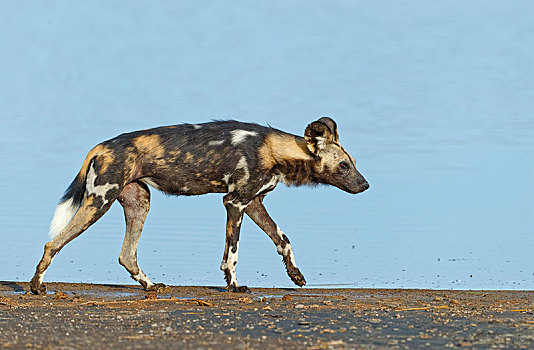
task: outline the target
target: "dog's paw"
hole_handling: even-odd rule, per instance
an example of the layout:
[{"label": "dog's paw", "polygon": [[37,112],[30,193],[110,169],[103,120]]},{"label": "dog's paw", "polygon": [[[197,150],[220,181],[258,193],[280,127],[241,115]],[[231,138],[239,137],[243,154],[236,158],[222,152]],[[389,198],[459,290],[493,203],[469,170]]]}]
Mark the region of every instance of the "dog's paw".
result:
[{"label": "dog's paw", "polygon": [[39,295],[46,295],[47,291],[46,285],[33,280],[30,283],[30,290],[32,294]]},{"label": "dog's paw", "polygon": [[246,286],[239,286],[231,285],[233,286],[228,286],[227,289],[229,292],[238,293],[244,293],[251,294],[251,290]]},{"label": "dog's paw", "polygon": [[168,287],[165,284],[161,283],[158,283],[145,287],[145,290],[148,291],[159,292],[163,290]]},{"label": "dog's paw", "polygon": [[304,277],[298,268],[293,269],[289,270],[288,271],[288,275],[295,284],[301,287],[305,285],[306,283],[306,281]]}]

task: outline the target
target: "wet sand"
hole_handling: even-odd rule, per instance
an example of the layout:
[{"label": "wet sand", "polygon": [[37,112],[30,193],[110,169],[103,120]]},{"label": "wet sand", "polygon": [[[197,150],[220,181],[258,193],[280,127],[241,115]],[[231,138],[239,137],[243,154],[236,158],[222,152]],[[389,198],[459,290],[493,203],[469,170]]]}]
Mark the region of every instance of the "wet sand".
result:
[{"label": "wet sand", "polygon": [[28,283],[0,282],[0,348],[75,349],[136,349],[140,348],[163,349],[171,348],[190,349],[383,349],[396,349],[460,347],[485,349],[490,348],[534,348],[534,291],[468,291],[428,290],[339,289],[286,289],[252,288],[252,294],[231,294],[218,287],[169,287],[161,293],[146,293],[139,286],[48,283],[48,295],[42,296],[27,295]]}]

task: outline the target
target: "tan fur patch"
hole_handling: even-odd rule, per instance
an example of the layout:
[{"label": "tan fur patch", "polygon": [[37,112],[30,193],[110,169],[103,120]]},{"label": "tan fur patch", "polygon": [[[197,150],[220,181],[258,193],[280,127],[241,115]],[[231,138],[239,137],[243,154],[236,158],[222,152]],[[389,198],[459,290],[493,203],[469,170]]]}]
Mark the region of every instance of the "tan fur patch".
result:
[{"label": "tan fur patch", "polygon": [[193,156],[191,153],[187,152],[186,152],[184,160],[184,163],[190,163],[192,162],[194,157]]},{"label": "tan fur patch", "polygon": [[338,165],[343,160],[354,163],[352,158],[339,144],[335,143],[331,143],[326,145],[324,149],[318,153],[321,160],[320,164],[321,166],[321,171],[325,166],[331,169],[335,169]]},{"label": "tan fur patch", "polygon": [[213,150],[209,150],[206,154],[206,160],[211,164],[216,167],[219,167],[221,163],[221,157],[219,153]]},{"label": "tan fur patch", "polygon": [[93,202],[91,200],[90,204],[87,204],[80,208],[77,214],[77,217],[75,217],[76,222],[72,223],[78,226],[81,222],[82,224],[82,230],[85,230],[91,225],[89,224],[91,220],[97,213],[97,208],[89,205]]},{"label": "tan fur patch", "polygon": [[280,162],[296,160],[313,160],[307,148],[305,141],[291,135],[272,133],[266,137],[263,145],[259,149],[259,155],[262,168],[267,169],[271,169],[276,164]]},{"label": "tan fur patch", "polygon": [[95,196],[93,195],[89,195],[88,197],[86,192],[85,196],[86,195],[85,199],[83,203],[83,207],[87,207],[92,205],[94,201]]},{"label": "tan fur patch", "polygon": [[126,152],[127,156],[124,163],[124,172],[125,170],[123,185],[124,185],[137,178],[138,178],[140,171],[137,165],[138,165],[137,160],[137,154],[133,151],[133,147],[129,147]]},{"label": "tan fur patch", "polygon": [[142,135],[133,139],[133,145],[135,146],[139,153],[143,154],[147,154],[154,158],[158,158],[163,157],[164,153],[164,148],[161,143],[160,136],[158,135]]},{"label": "tan fur patch", "polygon": [[88,168],[90,162],[93,157],[98,156],[99,165],[101,166],[101,172],[105,172],[110,164],[114,161],[114,155],[113,150],[106,146],[99,144],[92,149],[88,154],[82,166],[81,172],[84,174],[87,173]]},{"label": "tan fur patch", "polygon": [[178,159],[178,158],[181,153],[180,149],[175,151],[168,151],[169,156],[168,158],[168,162],[171,163],[175,163]]}]

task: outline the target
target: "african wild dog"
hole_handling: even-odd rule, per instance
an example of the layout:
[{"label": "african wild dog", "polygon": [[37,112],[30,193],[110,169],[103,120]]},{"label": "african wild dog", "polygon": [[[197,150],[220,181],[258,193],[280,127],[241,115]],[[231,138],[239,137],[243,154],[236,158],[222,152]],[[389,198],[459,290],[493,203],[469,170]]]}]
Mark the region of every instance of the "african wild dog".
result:
[{"label": "african wild dog", "polygon": [[53,259],[64,246],[82,233],[105,213],[116,199],[123,206],[126,222],[126,233],[119,260],[135,280],[147,290],[158,290],[163,284],[154,284],[137,265],[137,245],[149,207],[150,195],[148,185],[168,194],[181,195],[199,195],[209,193],[226,193],[223,202],[227,212],[226,243],[221,268],[224,273],[228,290],[235,292],[249,292],[247,286],[238,286],[236,275],[239,234],[244,212],[271,238],[284,262],[289,276],[296,285],[303,286],[306,282],[296,265],[289,240],[268,214],[262,202],[264,198],[280,181],[287,185],[329,184],[354,194],[364,191],[370,186],[356,169],[354,160],[339,143],[336,123],[332,119],[324,117],[308,125],[303,138],[268,127],[234,121],[219,121],[195,125],[188,124],[162,127],[123,134],[97,145],[88,154],[80,171],[57,206],[50,228],[52,240],[45,245],[43,256],[30,283],[31,293],[46,294],[46,287],[42,283],[44,274]]}]

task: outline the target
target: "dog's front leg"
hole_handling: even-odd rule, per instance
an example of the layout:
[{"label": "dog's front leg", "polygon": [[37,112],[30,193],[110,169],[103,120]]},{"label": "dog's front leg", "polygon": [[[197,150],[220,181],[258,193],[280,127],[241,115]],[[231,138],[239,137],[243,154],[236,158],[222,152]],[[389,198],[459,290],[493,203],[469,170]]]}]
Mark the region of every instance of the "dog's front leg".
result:
[{"label": "dog's front leg", "polygon": [[241,203],[236,199],[231,200],[231,196],[228,195],[224,197],[224,204],[227,211],[226,241],[224,254],[220,269],[224,272],[228,290],[232,292],[250,293],[249,287],[244,286],[238,286],[236,274],[236,266],[238,258],[238,252],[240,229],[243,216],[246,205]]},{"label": "dog's front leg", "polygon": [[292,248],[289,240],[287,237],[271,218],[263,205],[263,197],[257,197],[247,206],[246,211],[247,215],[268,235],[276,246],[278,254],[282,255],[284,264],[285,264],[288,275],[295,284],[302,287],[306,282],[304,277],[296,265]]}]

